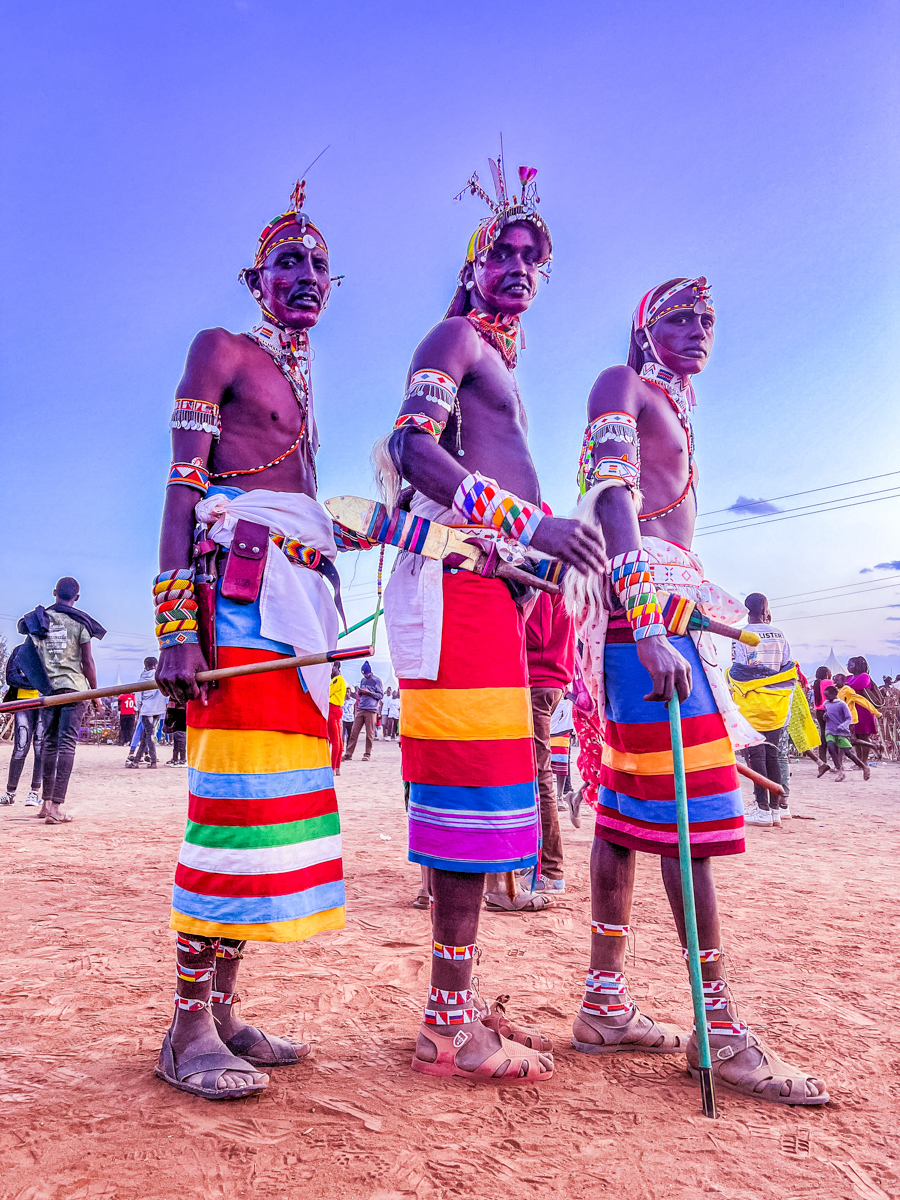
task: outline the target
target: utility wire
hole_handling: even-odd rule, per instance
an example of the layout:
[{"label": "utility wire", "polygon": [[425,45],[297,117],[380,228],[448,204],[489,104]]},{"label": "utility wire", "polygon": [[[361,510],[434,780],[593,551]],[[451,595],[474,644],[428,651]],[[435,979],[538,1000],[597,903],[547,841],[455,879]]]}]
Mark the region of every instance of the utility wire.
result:
[{"label": "utility wire", "polygon": [[806,614],[798,616],[793,616],[779,619],[779,623],[791,621],[810,619],[815,619],[819,617],[829,617],[837,615],[846,615],[852,613],[856,613],[870,611],[878,611],[890,608],[897,607],[896,605],[881,605],[851,610],[842,610],[834,612],[814,614]]},{"label": "utility wire", "polygon": [[865,477],[844,483],[824,486],[820,488],[809,489],[797,493],[787,494],[764,500],[747,501],[743,504],[736,504],[722,509],[698,514],[698,518],[725,512],[732,512],[739,508],[751,507],[757,504],[766,503],[771,503],[777,500],[791,498],[820,491],[855,485],[861,482],[865,482],[900,474],[900,470],[869,477]]},{"label": "utility wire", "polygon": [[873,499],[867,499],[859,500],[854,503],[832,505],[826,508],[819,508],[812,512],[806,512],[796,511],[786,515],[766,519],[735,524],[727,524],[717,527],[696,531],[695,536],[699,537],[709,534],[738,531],[758,525],[764,525],[805,516],[816,515],[845,508],[850,508],[892,499],[900,499],[900,492],[887,496],[877,496]]},{"label": "utility wire", "polygon": [[883,496],[887,493],[898,494],[899,485],[892,485],[887,488],[874,490],[867,493],[861,493],[828,501],[815,502],[786,510],[782,510],[769,514],[758,514],[743,518],[736,522],[713,523],[713,525],[704,527],[708,529],[720,527],[727,528],[742,528],[744,523],[759,520],[764,520],[784,514],[800,513],[807,510],[828,511],[833,507],[844,502],[872,497]]},{"label": "utility wire", "polygon": [[[782,602],[791,605],[799,603],[807,603],[825,601],[844,598],[852,598],[854,591],[844,595],[819,595],[813,592],[796,594],[796,600],[787,597],[775,598],[770,598],[770,603]],[[879,581],[878,586],[870,586],[869,590],[880,590],[900,587],[900,579],[890,583]],[[843,585],[853,589],[856,585]],[[823,589],[823,591],[830,591],[838,589]],[[868,591],[863,594],[868,595]]]}]

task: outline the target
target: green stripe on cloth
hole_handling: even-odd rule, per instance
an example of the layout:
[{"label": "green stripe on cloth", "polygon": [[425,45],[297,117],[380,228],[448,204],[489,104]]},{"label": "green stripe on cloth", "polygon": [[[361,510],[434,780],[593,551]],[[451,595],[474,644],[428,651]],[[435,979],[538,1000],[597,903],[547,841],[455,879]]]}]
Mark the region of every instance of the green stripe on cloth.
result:
[{"label": "green stripe on cloth", "polygon": [[218,826],[204,825],[188,820],[185,833],[185,841],[197,845],[222,848],[261,848],[293,844],[336,835],[340,833],[339,813],[335,812],[294,822],[261,826]]}]

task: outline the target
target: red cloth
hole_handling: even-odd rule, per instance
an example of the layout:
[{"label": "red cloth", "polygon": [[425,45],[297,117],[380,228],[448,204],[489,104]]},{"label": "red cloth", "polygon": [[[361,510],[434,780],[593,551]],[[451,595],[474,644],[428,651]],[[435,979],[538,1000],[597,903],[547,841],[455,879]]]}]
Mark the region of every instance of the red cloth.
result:
[{"label": "red cloth", "polygon": [[525,629],[526,651],[530,686],[568,689],[574,677],[575,645],[573,618],[566,611],[562,594],[552,595],[541,591],[526,622]]},{"label": "red cloth", "polygon": [[[246,729],[301,733],[316,737],[326,737],[326,722],[308,693],[303,690],[297,670],[285,670],[223,680],[219,687],[209,689],[207,706],[198,701],[189,701],[187,708],[187,725],[192,728]],[[265,662],[288,656],[260,649],[219,646],[217,666],[221,668],[257,662]]]},{"label": "red cloth", "polygon": [[343,705],[330,704],[327,726],[328,734],[331,750],[332,769],[335,771],[339,770],[341,764],[343,751],[343,734],[342,723]]}]

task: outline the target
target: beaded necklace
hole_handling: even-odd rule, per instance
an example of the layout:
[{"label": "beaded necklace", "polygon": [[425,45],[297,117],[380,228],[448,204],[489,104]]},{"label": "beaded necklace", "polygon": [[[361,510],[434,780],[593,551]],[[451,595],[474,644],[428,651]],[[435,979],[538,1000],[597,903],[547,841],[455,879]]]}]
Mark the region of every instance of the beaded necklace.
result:
[{"label": "beaded necklace", "polygon": [[483,311],[472,309],[464,315],[475,329],[477,333],[500,353],[508,369],[512,370],[516,367],[518,347],[517,343],[520,330],[520,321],[518,316],[504,316],[499,313],[492,317]]},{"label": "beaded necklace", "polygon": [[263,314],[266,319],[245,335],[267,352],[290,385],[301,414],[301,429],[298,438],[290,448],[271,462],[249,469],[211,474],[211,478],[221,478],[258,473],[275,465],[297,450],[312,473],[315,487],[317,491],[317,479],[315,459],[318,448],[318,433],[313,412],[310,365],[310,349],[307,331],[288,329],[278,324],[264,308]]},{"label": "beaded necklace", "polygon": [[691,419],[691,411],[696,405],[696,398],[693,387],[688,377],[684,377],[656,362],[651,360],[644,363],[640,377],[649,383],[663,390],[675,411],[686,434],[689,459],[689,472],[687,484],[681,495],[671,504],[653,512],[639,514],[638,521],[644,522],[672,512],[686,501],[691,491],[694,480],[694,437]]}]

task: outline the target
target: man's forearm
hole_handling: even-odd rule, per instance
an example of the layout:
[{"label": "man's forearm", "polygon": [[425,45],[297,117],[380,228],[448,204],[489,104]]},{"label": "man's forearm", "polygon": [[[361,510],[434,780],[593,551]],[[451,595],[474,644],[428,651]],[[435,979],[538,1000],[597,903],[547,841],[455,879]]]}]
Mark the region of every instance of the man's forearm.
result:
[{"label": "man's forearm", "polygon": [[448,508],[452,507],[454,496],[461,482],[466,478],[467,472],[451,455],[426,434],[419,431],[404,429],[396,434],[396,447],[403,475],[417,491]]},{"label": "man's forearm", "polygon": [[641,548],[641,536],[636,509],[631,491],[627,487],[616,486],[607,488],[598,496],[595,506],[595,514],[600,523],[605,540],[607,551],[611,557]]}]

